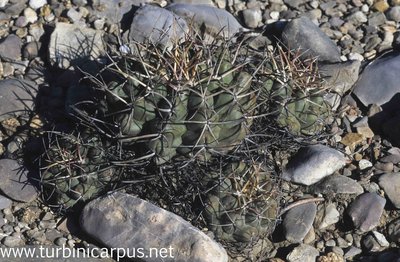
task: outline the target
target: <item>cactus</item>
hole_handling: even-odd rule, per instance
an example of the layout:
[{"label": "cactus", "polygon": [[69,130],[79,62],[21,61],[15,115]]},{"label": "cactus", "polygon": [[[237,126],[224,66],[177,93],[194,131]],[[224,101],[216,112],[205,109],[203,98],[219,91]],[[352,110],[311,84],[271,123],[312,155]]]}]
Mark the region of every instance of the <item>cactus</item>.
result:
[{"label": "cactus", "polygon": [[278,202],[278,197],[279,193],[277,189],[275,180],[267,170],[259,164],[255,163],[247,164],[243,162],[234,162],[225,165],[222,169],[222,172],[215,172],[208,177],[204,181],[211,190],[203,197],[201,201],[204,205],[203,215],[207,223],[209,229],[213,231],[219,241],[248,243],[253,242],[268,235],[274,229],[277,216]]},{"label": "cactus", "polygon": [[41,181],[44,188],[44,192],[49,202],[53,202],[58,206],[67,207],[71,207],[80,202],[82,203],[95,197],[104,192],[111,183],[118,178],[115,169],[107,163],[106,151],[104,150],[102,142],[98,136],[80,131],[79,136],[72,134],[53,132],[48,135],[52,138],[49,145],[42,158]]}]

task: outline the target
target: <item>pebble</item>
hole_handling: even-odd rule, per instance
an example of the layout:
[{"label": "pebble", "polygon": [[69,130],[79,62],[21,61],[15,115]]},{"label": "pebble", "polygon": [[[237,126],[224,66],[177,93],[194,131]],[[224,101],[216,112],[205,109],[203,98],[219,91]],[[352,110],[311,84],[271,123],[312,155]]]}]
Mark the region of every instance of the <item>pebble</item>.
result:
[{"label": "pebble", "polygon": [[331,64],[323,64],[319,66],[319,70],[323,79],[324,77],[326,87],[330,90],[342,95],[348,91],[354,84],[358,78],[359,69],[361,64],[359,60],[352,60],[354,61],[349,61]]},{"label": "pebble", "polygon": [[358,166],[360,170],[364,170],[369,168],[373,166],[373,165],[370,161],[365,159],[361,159],[358,164]]},{"label": "pebble", "polygon": [[19,60],[21,57],[21,50],[22,44],[21,39],[17,36],[13,34],[11,34],[1,41],[0,46],[0,58],[4,59],[6,61],[12,61]]},{"label": "pebble", "polygon": [[373,6],[374,9],[378,11],[383,13],[384,12],[389,9],[390,6],[389,5],[386,0],[378,0],[378,2],[377,0]]},{"label": "pebble", "polygon": [[398,209],[400,209],[400,193],[399,195],[400,189],[400,173],[388,173],[390,174],[385,174],[380,176],[379,179],[379,185],[384,191],[387,196],[393,205]]},{"label": "pebble", "polygon": [[367,232],[371,230],[376,227],[379,223],[381,215],[382,215],[386,200],[377,194],[375,193],[365,193],[360,195],[352,202],[347,210],[347,213],[351,219],[356,229],[358,229],[362,232]]},{"label": "pebble", "polygon": [[10,199],[0,195],[0,210],[4,210],[3,209],[11,207],[12,203],[12,201]]},{"label": "pebble", "polygon": [[400,163],[400,154],[391,154],[389,155],[384,157],[380,159],[380,162],[387,163],[391,163],[396,164]]},{"label": "pebble", "polygon": [[[243,10],[242,14],[243,14],[244,21],[247,27],[252,28],[257,28],[262,21],[262,15],[261,10],[257,9],[245,9],[247,10]],[[278,14],[279,16],[279,13]]]},{"label": "pebble", "polygon": [[319,181],[323,178],[332,174],[346,164],[346,160],[342,153],[334,149],[321,145],[314,145],[301,148],[288,162],[283,171],[282,178],[285,180],[305,185],[310,185]]},{"label": "pebble", "polygon": [[297,243],[302,242],[304,238],[310,230],[314,221],[316,214],[317,209],[315,203],[307,203],[293,208],[288,211],[285,216],[283,220],[283,226],[285,237],[289,242],[293,243]]},{"label": "pebble", "polygon": [[175,261],[194,261],[203,262],[213,261],[217,262],[222,261],[228,261],[228,257],[226,251],[217,243],[202,232],[180,217],[172,213],[158,207],[146,201],[127,194],[121,193],[117,191],[107,196],[96,199],[90,202],[84,208],[80,218],[81,227],[90,236],[94,238],[107,247],[131,248],[140,246],[144,248],[144,252],[148,252],[153,246],[168,247],[181,251],[174,254]]},{"label": "pebble", "polygon": [[345,259],[354,257],[362,253],[362,250],[359,248],[353,246],[351,247],[345,252],[344,257]]},{"label": "pebble", "polygon": [[38,17],[36,11],[35,11],[31,8],[26,8],[23,13],[28,23],[35,23],[38,19]]},{"label": "pebble", "polygon": [[304,244],[300,244],[300,245],[296,247],[288,254],[286,258],[288,262],[315,262],[316,258],[319,254],[318,250],[313,247],[309,245]]},{"label": "pebble", "polygon": [[386,15],[389,21],[390,20],[397,22],[400,22],[400,6],[393,6],[395,7],[391,7],[389,11],[386,14]]},{"label": "pebble", "polygon": [[384,236],[380,233],[376,231],[372,231],[372,233],[370,233],[363,238],[362,241],[362,247],[369,252],[376,252],[381,251],[388,247],[389,247],[389,243]]},{"label": "pebble", "polygon": [[73,23],[77,23],[82,17],[82,14],[74,9],[75,8],[72,8],[68,10],[67,15]]},{"label": "pebble", "polygon": [[340,217],[340,213],[338,211],[334,203],[329,203],[317,212],[316,221],[315,223],[318,229],[324,229],[338,222]]},{"label": "pebble", "polygon": [[4,238],[2,242],[7,247],[16,247],[21,246],[25,243],[24,242],[20,237],[8,236]]},{"label": "pebble", "polygon": [[0,0],[0,8],[3,8],[8,4],[9,0]]},{"label": "pebble", "polygon": [[397,242],[395,243],[400,243],[400,218],[398,218],[396,219],[390,223],[387,227],[388,238],[392,241]]},{"label": "pebble", "polygon": [[33,9],[35,10],[40,8],[46,4],[47,4],[47,0],[30,0],[29,2],[29,6]]},{"label": "pebble", "polygon": [[68,240],[67,239],[63,237],[60,237],[56,239],[54,243],[58,246],[65,246]]}]

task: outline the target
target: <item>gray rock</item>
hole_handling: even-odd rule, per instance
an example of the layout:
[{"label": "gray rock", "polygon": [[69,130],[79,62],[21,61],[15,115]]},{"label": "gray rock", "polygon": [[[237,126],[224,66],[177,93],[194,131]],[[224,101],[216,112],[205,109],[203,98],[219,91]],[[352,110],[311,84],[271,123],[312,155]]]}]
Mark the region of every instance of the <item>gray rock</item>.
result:
[{"label": "gray rock", "polygon": [[400,6],[393,6],[395,7],[391,7],[386,14],[386,15],[389,21],[390,20],[397,22],[400,22]]},{"label": "gray rock", "polygon": [[27,110],[33,110],[33,101],[36,94],[36,86],[33,82],[13,79],[0,80],[0,121],[2,121],[13,116],[19,115],[23,113]]},{"label": "gray rock", "polygon": [[303,147],[291,158],[286,166],[283,170],[282,178],[286,180],[305,185],[310,185],[319,181],[323,178],[332,174],[346,164],[346,160],[343,154],[336,150],[322,145],[313,145],[311,146]]},{"label": "gray rock", "polygon": [[82,17],[82,14],[73,8],[70,8],[67,13],[67,15],[73,23],[75,23],[79,21]]},{"label": "gray rock", "polygon": [[21,57],[21,52],[22,44],[21,39],[17,36],[13,34],[11,34],[1,41],[0,46],[0,58],[6,61],[12,61],[19,60]]},{"label": "gray rock", "polygon": [[38,193],[36,189],[28,178],[28,173],[23,168],[16,160],[8,159],[0,159],[0,190],[6,195],[10,198],[17,201],[26,202],[30,202],[37,198]]},{"label": "gray rock", "polygon": [[68,68],[71,66],[78,66],[82,67],[89,63],[88,61],[96,59],[104,53],[104,49],[102,37],[103,33],[102,31],[86,28],[76,25],[64,23],[57,23],[55,29],[51,35],[49,47],[49,55],[50,63],[64,69]]},{"label": "gray rock", "polygon": [[333,91],[341,95],[347,92],[354,84],[358,78],[361,62],[357,60],[348,61],[339,63],[331,64],[323,64],[319,66],[319,71],[324,79],[325,81],[324,86]]},{"label": "gray rock", "polygon": [[372,233],[367,234],[362,240],[362,248],[369,252],[376,252],[381,251],[389,247],[389,243],[386,239],[384,235],[376,231],[372,231]]},{"label": "gray rock", "polygon": [[400,243],[400,218],[397,218],[397,219],[391,222],[387,227],[387,234],[389,239],[395,242]]},{"label": "gray rock", "polygon": [[260,9],[247,9],[242,11],[243,18],[245,23],[247,27],[252,28],[257,28],[262,21],[262,13]]},{"label": "gray rock", "polygon": [[384,157],[379,160],[380,162],[387,163],[391,163],[396,164],[400,163],[400,155],[398,154],[391,154],[389,155]]},{"label": "gray rock", "polygon": [[127,14],[131,11],[133,6],[139,6],[142,4],[152,2],[151,0],[91,0],[91,5],[94,11],[90,14],[100,19],[104,19],[107,23],[112,24],[119,24],[123,18],[123,16]]},{"label": "gray rock", "polygon": [[8,4],[9,0],[0,0],[0,8],[3,8]]},{"label": "gray rock", "polygon": [[315,223],[317,228],[321,230],[322,229],[326,228],[333,224],[337,223],[339,220],[340,215],[334,203],[330,203],[318,210],[316,217],[316,221]]},{"label": "gray rock", "polygon": [[12,201],[10,199],[0,195],[0,210],[4,210],[3,209],[11,207],[12,203]]},{"label": "gray rock", "polygon": [[155,45],[159,45],[163,47],[171,47],[173,43],[178,43],[182,39],[188,31],[188,27],[185,20],[165,9],[155,6],[149,5],[145,5],[136,12],[131,25],[129,33],[129,39],[141,43],[149,42]]},{"label": "gray rock", "polygon": [[394,95],[400,92],[400,87],[398,84],[398,72],[400,72],[400,55],[396,51],[376,59],[365,68],[354,88],[354,93],[361,102],[366,106],[373,104],[382,105],[390,101]]},{"label": "gray rock", "polygon": [[283,220],[283,228],[285,237],[289,242],[293,243],[297,243],[302,242],[305,237],[310,230],[314,221],[316,214],[317,209],[315,203],[308,203],[293,208],[288,211],[285,216]]},{"label": "gray rock", "polygon": [[311,187],[311,192],[318,194],[330,194],[334,193],[347,194],[356,194],[358,195],[363,193],[364,191],[361,185],[354,180],[345,176],[341,175],[333,175],[327,177]]},{"label": "gray rock", "polygon": [[302,17],[294,19],[287,24],[284,29],[282,33],[282,41],[285,46],[292,50],[300,49],[304,53],[306,57],[310,57],[313,58],[317,57],[319,61],[324,61],[332,63],[341,62],[339,50],[334,42],[327,36],[310,20],[306,17]]},{"label": "gray rock", "polygon": [[358,11],[350,15],[346,18],[346,21],[348,21],[356,26],[358,26],[362,24],[367,22],[368,20],[367,16],[361,11]]},{"label": "gray rock", "polygon": [[31,41],[33,42],[29,42],[23,49],[23,57],[30,60],[35,58],[38,56],[40,47],[41,47],[41,42]]},{"label": "gray rock", "polygon": [[235,34],[245,30],[239,23],[234,16],[225,10],[219,9],[211,6],[203,5],[179,4],[172,4],[165,7],[169,10],[173,12],[179,16],[185,19],[188,24],[193,24],[194,28],[203,35],[204,35],[205,41],[211,41],[215,37],[221,37],[230,38],[234,36]]},{"label": "gray rock", "polygon": [[10,5],[6,6],[5,12],[7,15],[14,16],[20,15],[23,10],[25,9],[26,5],[25,1],[15,1]]},{"label": "gray rock", "polygon": [[212,0],[173,0],[170,2],[175,3],[193,4],[210,5],[213,5],[214,4]]},{"label": "gray rock", "polygon": [[375,193],[364,193],[356,198],[350,205],[351,206],[347,209],[347,213],[351,219],[356,229],[358,229],[362,232],[367,232],[371,230],[376,227],[379,223],[380,218],[383,212],[386,201],[384,198]]},{"label": "gray rock", "polygon": [[396,208],[400,209],[400,193],[399,195],[400,189],[400,173],[388,173],[390,174],[385,174],[379,177],[379,186],[383,189],[385,193]]},{"label": "gray rock", "polygon": [[5,246],[8,247],[16,247],[21,246],[25,243],[24,242],[20,237],[9,236],[6,236],[2,241]]},{"label": "gray rock", "polygon": [[[158,247],[167,249],[167,256],[162,261],[224,261],[228,261],[228,257],[226,252],[222,247],[200,231],[178,216],[154,205],[131,195],[117,192],[112,194],[92,201],[85,206],[80,219],[82,229],[95,239],[106,246],[112,248],[130,248],[143,247],[144,254],[149,254],[149,248]],[[153,256],[144,259],[144,261],[161,261]]]},{"label": "gray rock", "polygon": [[288,254],[286,258],[288,262],[314,262],[316,261],[316,257],[320,255],[319,254],[318,250],[313,247],[309,245],[304,244],[300,244],[300,245],[296,247]]},{"label": "gray rock", "polygon": [[363,252],[362,251],[360,248],[358,248],[353,246],[349,248],[344,255],[345,260],[347,258],[351,258]]}]

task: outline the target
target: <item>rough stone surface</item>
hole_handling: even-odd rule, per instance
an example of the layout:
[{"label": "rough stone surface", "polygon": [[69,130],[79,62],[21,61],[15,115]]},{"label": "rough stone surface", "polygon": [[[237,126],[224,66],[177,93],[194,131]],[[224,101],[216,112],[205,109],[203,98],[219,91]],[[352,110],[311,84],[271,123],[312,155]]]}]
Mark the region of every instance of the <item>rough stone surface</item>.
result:
[{"label": "rough stone surface", "polygon": [[21,114],[25,110],[31,110],[33,106],[33,99],[36,94],[36,88],[34,82],[13,79],[0,80],[0,122],[12,116]]},{"label": "rough stone surface", "polygon": [[400,173],[391,173],[389,174],[385,174],[379,177],[379,185],[384,191],[387,196],[396,208],[400,209]]},{"label": "rough stone surface", "polygon": [[341,175],[333,175],[325,178],[316,184],[315,184],[311,187],[311,191],[316,194],[329,194],[333,193],[350,194],[358,194],[356,195],[362,194],[364,190],[363,189],[361,185],[354,180],[345,176]]},{"label": "rough stone surface", "polygon": [[[80,222],[83,229],[92,237],[101,243],[108,247],[130,248],[139,247],[143,247],[145,252],[149,252],[149,248],[156,247],[171,247],[174,258],[167,257],[162,261],[196,261],[201,262],[216,261],[228,261],[228,257],[225,250],[218,244],[203,233],[178,216],[154,205],[131,195],[116,192],[112,194],[95,200],[86,205],[81,215]],[[160,261],[160,259],[152,258],[147,258],[143,261]]]},{"label": "rough stone surface", "polygon": [[14,200],[24,202],[30,202],[37,198],[37,191],[35,187],[31,183],[28,179],[28,175],[27,171],[23,169],[19,163],[15,160],[9,159],[0,159],[0,190],[9,197]]},{"label": "rough stone surface", "polygon": [[325,81],[325,86],[331,90],[341,95],[347,92],[354,84],[357,80],[360,66],[361,62],[357,60],[354,60],[345,62],[332,64],[324,64],[320,65],[319,70],[321,74]]},{"label": "rough stone surface", "polygon": [[376,227],[379,223],[380,218],[383,212],[386,201],[383,197],[380,196],[375,193],[364,193],[356,198],[351,204],[347,211],[347,213],[351,219],[356,229],[358,229],[362,232],[366,232],[371,230]]},{"label": "rough stone surface", "polygon": [[68,68],[71,66],[84,66],[89,61],[97,58],[104,53],[104,48],[102,38],[103,33],[100,31],[88,28],[82,28],[81,26],[64,23],[57,23],[55,29],[51,35],[49,47],[49,55],[50,63],[64,69]]},{"label": "rough stone surface", "polygon": [[313,146],[304,147],[299,150],[289,161],[283,171],[282,178],[286,180],[305,185],[310,185],[319,181],[323,178],[332,174],[337,170],[344,166],[346,161],[342,153],[334,149],[321,145],[311,145]]},{"label": "rough stone surface", "polygon": [[392,52],[381,57],[375,60],[365,68],[354,88],[354,93],[361,102],[366,106],[373,104],[382,105],[390,101],[396,93],[400,93],[400,87],[398,84],[398,73],[400,70],[400,53],[396,52]]},{"label": "rough stone surface", "polygon": [[283,223],[283,227],[285,236],[287,240],[293,243],[297,243],[302,242],[305,237],[310,230],[314,221],[316,214],[317,209],[315,203],[306,203],[308,204],[301,205],[293,208],[288,211],[284,218]]},{"label": "rough stone surface", "polygon": [[235,17],[225,10],[219,9],[211,6],[203,5],[179,4],[172,4],[166,7],[166,8],[186,20],[188,24],[192,24],[198,31],[205,34],[205,40],[210,41],[212,37],[221,36],[226,38],[230,38],[237,33],[243,31],[244,29],[239,23]]},{"label": "rough stone surface", "polygon": [[313,247],[309,245],[304,244],[300,244],[300,245],[294,248],[287,256],[287,261],[290,262],[315,262],[316,258],[319,254],[318,250]]},{"label": "rough stone surface", "polygon": [[341,61],[340,57],[340,53],[337,47],[333,41],[326,35],[310,20],[306,17],[302,17],[294,19],[286,25],[282,33],[282,41],[285,46],[291,49],[295,50],[300,49],[304,52],[307,57],[317,57],[319,61],[324,61],[332,63],[339,62]]},{"label": "rough stone surface", "polygon": [[12,205],[12,201],[10,199],[0,195],[0,210],[7,208],[8,208]]},{"label": "rough stone surface", "polygon": [[21,39],[17,36],[13,34],[11,34],[1,41],[0,46],[0,58],[6,61],[12,61],[19,60],[21,57],[21,52],[22,44]]},{"label": "rough stone surface", "polygon": [[149,5],[145,5],[136,12],[129,31],[129,39],[140,43],[147,42],[164,47],[170,47],[173,43],[177,43],[184,37],[188,30],[185,20],[165,9],[155,6]]}]

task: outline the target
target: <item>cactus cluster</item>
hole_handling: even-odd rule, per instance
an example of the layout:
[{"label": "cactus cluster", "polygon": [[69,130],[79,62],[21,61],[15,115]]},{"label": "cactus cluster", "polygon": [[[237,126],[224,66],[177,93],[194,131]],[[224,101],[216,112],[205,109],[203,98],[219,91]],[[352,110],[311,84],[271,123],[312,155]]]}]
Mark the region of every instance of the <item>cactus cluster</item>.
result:
[{"label": "cactus cluster", "polygon": [[247,243],[253,242],[268,235],[275,226],[277,215],[279,196],[277,188],[276,180],[271,173],[259,163],[246,164],[245,162],[234,162],[225,165],[220,172],[214,172],[204,180],[208,183],[207,187],[212,189],[202,199],[204,206],[203,215],[209,227],[214,233],[218,240],[234,243],[236,242]]}]

